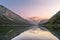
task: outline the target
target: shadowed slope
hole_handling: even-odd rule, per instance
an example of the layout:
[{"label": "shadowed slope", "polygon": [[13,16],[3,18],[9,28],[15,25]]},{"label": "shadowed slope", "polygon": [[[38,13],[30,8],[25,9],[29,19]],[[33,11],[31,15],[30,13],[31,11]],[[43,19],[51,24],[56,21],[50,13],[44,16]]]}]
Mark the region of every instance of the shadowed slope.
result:
[{"label": "shadowed slope", "polygon": [[60,11],[58,12],[56,12],[58,13],[54,15],[48,22],[44,24],[46,28],[48,28],[55,36],[59,38],[59,40],[60,40]]}]

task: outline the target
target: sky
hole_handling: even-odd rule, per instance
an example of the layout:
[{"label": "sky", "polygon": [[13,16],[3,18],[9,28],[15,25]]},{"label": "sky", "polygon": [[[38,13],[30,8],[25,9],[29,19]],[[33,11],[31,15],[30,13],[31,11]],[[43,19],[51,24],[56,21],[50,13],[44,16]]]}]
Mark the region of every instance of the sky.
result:
[{"label": "sky", "polygon": [[49,19],[50,18],[60,10],[60,0],[0,0],[0,5],[2,5],[6,7],[14,12],[19,15],[23,17],[23,18],[27,18],[34,17],[34,16],[39,17],[43,19]]}]

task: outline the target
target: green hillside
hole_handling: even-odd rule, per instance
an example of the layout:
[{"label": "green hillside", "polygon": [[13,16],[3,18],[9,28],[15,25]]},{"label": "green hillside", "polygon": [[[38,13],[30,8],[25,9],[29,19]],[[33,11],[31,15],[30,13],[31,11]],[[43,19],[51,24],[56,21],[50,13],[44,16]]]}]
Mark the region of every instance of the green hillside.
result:
[{"label": "green hillside", "polygon": [[10,40],[21,33],[28,29],[31,25],[29,22],[20,16],[16,14],[10,10],[1,5],[0,6],[0,40]]},{"label": "green hillside", "polygon": [[46,28],[47,28],[56,36],[60,39],[60,11],[56,13],[48,22],[44,24]]}]

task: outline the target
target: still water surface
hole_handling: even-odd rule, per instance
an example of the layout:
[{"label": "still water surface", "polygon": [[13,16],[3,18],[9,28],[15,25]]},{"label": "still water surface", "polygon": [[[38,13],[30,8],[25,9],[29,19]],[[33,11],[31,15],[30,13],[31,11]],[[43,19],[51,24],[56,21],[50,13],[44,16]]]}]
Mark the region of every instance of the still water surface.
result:
[{"label": "still water surface", "polygon": [[58,40],[58,38],[56,37],[45,28],[41,27],[42,28],[38,28],[38,26],[35,26],[33,27],[28,30],[24,32],[12,39],[13,40]]}]

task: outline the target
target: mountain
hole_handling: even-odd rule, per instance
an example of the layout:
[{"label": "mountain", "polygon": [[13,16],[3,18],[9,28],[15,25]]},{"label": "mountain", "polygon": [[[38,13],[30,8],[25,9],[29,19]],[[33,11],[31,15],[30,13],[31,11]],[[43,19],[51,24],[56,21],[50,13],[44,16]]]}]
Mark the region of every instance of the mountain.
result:
[{"label": "mountain", "polygon": [[43,25],[47,22],[48,22],[49,19],[43,19],[37,24],[41,26]]},{"label": "mountain", "polygon": [[46,28],[48,28],[51,32],[52,33],[57,37],[59,38],[59,40],[60,40],[60,12],[59,10],[53,17],[48,20],[49,21],[44,24]]},{"label": "mountain", "polygon": [[42,25],[48,21],[50,19],[42,19],[38,17],[31,17],[27,20],[32,24],[37,25]]},{"label": "mountain", "polygon": [[27,19],[31,24],[37,25],[40,21],[41,19],[38,17],[29,17],[31,18]]},{"label": "mountain", "polygon": [[10,40],[21,33],[28,29],[31,25],[28,21],[23,18],[10,10],[5,7],[1,5],[0,6],[0,40]]},{"label": "mountain", "polygon": [[[25,24],[23,25],[28,24],[28,22],[20,16],[15,13],[14,13],[10,10],[9,10],[3,6],[1,4],[0,7],[0,25],[1,25],[7,24],[5,25],[9,24],[8,25],[14,24],[19,25]],[[5,24],[3,24],[3,23],[4,23]]]}]

